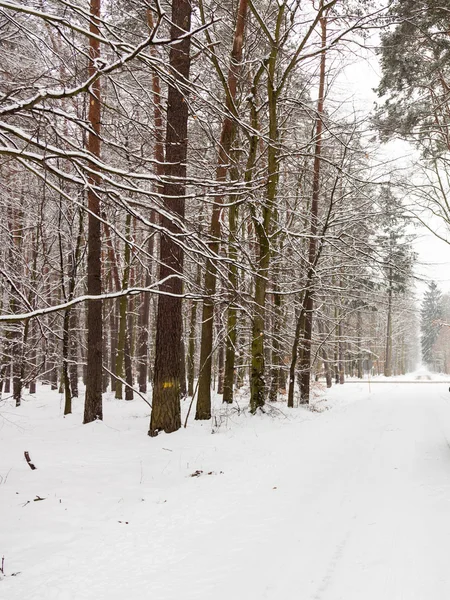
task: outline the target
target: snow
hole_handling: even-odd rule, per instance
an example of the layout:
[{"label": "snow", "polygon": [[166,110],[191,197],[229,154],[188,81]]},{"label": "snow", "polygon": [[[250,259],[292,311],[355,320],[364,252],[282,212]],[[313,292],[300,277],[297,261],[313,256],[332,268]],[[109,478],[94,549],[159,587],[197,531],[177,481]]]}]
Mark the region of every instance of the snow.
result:
[{"label": "snow", "polygon": [[[17,410],[6,401],[0,402],[0,556],[4,555],[5,576],[0,579],[1,600],[142,600],[154,597],[163,600],[263,600],[341,600],[444,600],[450,596],[447,543],[450,538],[450,395],[448,383],[419,379],[413,374],[404,379],[417,384],[402,385],[402,379],[369,386],[367,381],[335,386],[316,400],[316,412],[299,407],[290,411],[280,402],[260,417],[216,406],[213,422],[189,422],[188,427],[174,434],[148,438],[148,407],[141,399],[133,402],[106,400],[104,409],[105,421],[82,426],[81,399],[73,415],[63,418],[61,396],[42,387]],[[27,450],[38,470],[32,471],[23,457]]]}]

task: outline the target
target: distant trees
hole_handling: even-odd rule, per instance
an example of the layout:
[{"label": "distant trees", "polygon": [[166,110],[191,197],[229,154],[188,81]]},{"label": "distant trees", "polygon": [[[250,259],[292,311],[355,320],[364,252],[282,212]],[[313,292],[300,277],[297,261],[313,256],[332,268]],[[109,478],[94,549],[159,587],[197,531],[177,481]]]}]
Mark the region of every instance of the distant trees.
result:
[{"label": "distant trees", "polygon": [[442,324],[442,295],[435,282],[430,282],[423,298],[421,310],[421,337],[422,359],[424,364],[429,368],[433,370],[442,370],[443,364],[439,364],[437,353],[436,344]]},{"label": "distant trees", "polygon": [[384,374],[387,378],[392,375],[392,345],[393,323],[393,313],[395,298],[402,295],[410,287],[415,257],[411,247],[413,236],[405,231],[407,223],[402,205],[393,193],[390,186],[385,185],[381,188],[379,201],[380,207],[380,213],[379,224],[381,230],[376,237],[380,247],[379,252],[381,270],[387,289],[387,310],[386,341]]},{"label": "distant trees", "polygon": [[441,319],[435,324],[440,326],[438,331],[438,335],[433,347],[433,351],[435,356],[435,369],[448,374],[450,373],[450,294],[446,293],[441,296],[440,307]]},{"label": "distant trees", "polygon": [[[450,11],[438,0],[425,1],[397,0],[391,4],[386,16],[390,27],[382,32],[380,54],[382,77],[378,90],[381,100],[375,119],[383,140],[400,137],[414,144],[421,152],[409,181],[400,182],[408,202],[408,210],[432,233],[449,244],[450,225],[449,198],[450,104],[450,49],[448,33],[450,26]],[[437,340],[440,336],[441,346],[445,336],[439,334],[441,317],[440,294],[436,284],[431,282],[425,294],[421,310],[421,340],[422,360],[428,367],[437,370],[442,369],[446,361],[437,357]]]}]

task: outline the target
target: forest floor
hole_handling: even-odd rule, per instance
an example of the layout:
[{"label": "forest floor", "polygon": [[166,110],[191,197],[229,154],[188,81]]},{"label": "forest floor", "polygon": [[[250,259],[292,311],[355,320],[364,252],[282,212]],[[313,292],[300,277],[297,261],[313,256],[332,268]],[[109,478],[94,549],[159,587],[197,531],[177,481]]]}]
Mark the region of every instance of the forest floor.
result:
[{"label": "forest floor", "polygon": [[[217,406],[213,422],[189,422],[187,429],[152,439],[147,436],[149,407],[139,399],[132,402],[105,400],[104,421],[82,426],[81,399],[71,416],[62,418],[62,397],[41,387],[36,398],[27,397],[18,410],[6,400],[0,403],[0,560],[4,555],[3,576],[0,572],[0,599],[5,600],[235,600],[447,600],[450,596],[450,385],[409,377],[415,384],[392,380],[383,384],[352,382],[319,393],[314,411],[300,407],[289,411],[279,402],[264,415],[255,416]],[[38,469],[32,471],[23,457],[26,450]]]}]

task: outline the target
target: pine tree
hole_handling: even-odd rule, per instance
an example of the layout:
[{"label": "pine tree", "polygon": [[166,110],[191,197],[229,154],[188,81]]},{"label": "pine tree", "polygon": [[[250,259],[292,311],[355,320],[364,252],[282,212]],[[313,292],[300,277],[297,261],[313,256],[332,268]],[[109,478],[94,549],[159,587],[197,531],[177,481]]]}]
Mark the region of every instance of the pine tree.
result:
[{"label": "pine tree", "polygon": [[438,0],[398,0],[390,7],[388,19],[396,26],[386,30],[381,37],[380,61],[383,75],[377,91],[384,99],[378,111],[377,122],[383,137],[390,138],[394,135],[400,135],[418,142],[428,154],[450,149],[450,139],[448,131],[449,117],[450,41],[448,33],[450,29],[450,11]]},{"label": "pine tree", "polygon": [[424,295],[421,311],[421,335],[422,359],[424,364],[431,368],[435,365],[436,356],[435,345],[439,334],[440,328],[439,322],[442,316],[442,295],[435,282],[428,283],[428,289]]}]

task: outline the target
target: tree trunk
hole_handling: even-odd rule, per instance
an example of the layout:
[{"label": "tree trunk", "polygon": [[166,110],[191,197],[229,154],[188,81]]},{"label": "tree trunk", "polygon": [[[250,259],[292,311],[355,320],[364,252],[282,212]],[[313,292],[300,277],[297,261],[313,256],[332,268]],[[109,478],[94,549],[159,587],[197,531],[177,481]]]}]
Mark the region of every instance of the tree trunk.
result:
[{"label": "tree trunk", "polygon": [[[238,249],[236,236],[237,232],[237,224],[238,210],[237,197],[230,197],[229,220],[228,257],[230,261],[228,281],[228,287],[230,294],[227,316],[225,348],[224,383],[223,384],[223,402],[231,404],[233,401],[235,372],[235,363],[237,334],[236,330],[237,324],[237,314],[236,301],[238,281],[238,268],[236,263],[238,255]],[[231,175],[233,179],[237,181],[238,177],[238,171],[235,166],[231,168]]]},{"label": "tree trunk", "polygon": [[[205,280],[205,293],[206,297],[203,304],[200,358],[200,366],[198,395],[195,418],[199,420],[211,419],[211,382],[212,360],[212,346],[214,322],[214,296],[216,288],[216,266],[214,262],[219,250],[221,204],[222,205],[223,197],[218,195],[213,206],[210,228],[210,236],[211,240],[209,245],[211,257],[207,258]],[[236,98],[238,78],[241,68],[243,43],[246,21],[248,0],[239,0],[235,32],[228,76],[228,91],[226,101],[227,108],[230,113],[235,114],[234,102]],[[216,172],[216,181],[225,181],[227,176],[230,154],[236,133],[236,123],[231,117],[226,116],[223,121],[218,151],[218,162]]]},{"label": "tree trunk", "polygon": [[11,352],[12,358],[13,399],[14,397],[15,405],[17,407],[21,405],[23,382],[23,355],[24,349],[25,333],[28,323],[27,321],[24,331],[22,324],[15,325],[12,337]]},{"label": "tree trunk", "polygon": [[302,307],[296,319],[296,326],[292,348],[291,355],[291,359],[289,371],[289,377],[288,398],[287,405],[290,409],[294,407],[295,373],[297,363],[298,355],[298,351],[301,333],[304,329],[304,321],[305,317],[303,307]]},{"label": "tree trunk", "polygon": [[109,362],[111,374],[110,377],[111,390],[116,390],[116,377],[115,379],[116,371],[117,341],[118,337],[118,320],[117,315],[120,299],[112,300],[109,316],[110,343],[109,354]]},{"label": "tree trunk", "polygon": [[389,269],[389,278],[388,282],[389,286],[388,291],[388,309],[387,318],[386,337],[385,356],[384,375],[389,378],[392,374],[392,287],[393,283],[392,266]]},{"label": "tree trunk", "polygon": [[218,372],[217,385],[217,394],[222,395],[224,387],[224,352],[225,348],[224,339],[219,342],[218,354],[217,367]]},{"label": "tree trunk", "polygon": [[[159,295],[156,331],[155,360],[152,409],[149,432],[149,436],[155,436],[161,431],[168,433],[178,430],[181,426],[180,403],[180,383],[182,320],[182,299],[183,251],[171,235],[163,232],[160,243],[160,263],[159,276],[160,280],[172,276],[160,286],[160,291],[169,295]],[[162,227],[173,235],[182,232],[177,221],[183,221],[185,212],[185,203],[187,144],[188,106],[183,89],[183,82],[189,81],[190,61],[190,36],[185,36],[183,40],[171,46],[169,60],[171,71],[177,83],[170,83],[168,93],[166,144],[166,162],[165,173],[168,178],[164,183],[164,204],[167,211],[174,215],[175,219],[162,218]],[[176,40],[190,30],[192,8],[190,0],[172,0],[171,39]]]},{"label": "tree trunk", "polygon": [[[321,28],[321,38],[322,50],[320,67],[319,92],[317,107],[316,134],[316,140],[314,156],[313,177],[313,187],[311,207],[311,217],[309,251],[309,263],[311,267],[315,263],[317,248],[318,215],[319,209],[320,183],[322,140],[324,105],[326,65],[327,23],[327,16],[322,16],[320,20]],[[313,293],[315,270],[313,270],[307,283],[308,287],[304,302],[305,322],[302,353],[301,368],[300,403],[305,404],[309,403],[310,395],[311,355],[314,302]],[[320,6],[323,10],[323,0]]]},{"label": "tree trunk", "polygon": [[[70,376],[69,358],[72,353],[76,354],[76,342],[74,343],[73,339],[76,332],[70,328],[75,324],[72,315],[77,308],[68,308],[64,311],[63,322],[63,379],[65,398],[64,415],[72,413],[72,399],[75,395],[73,387],[71,385],[71,380],[75,379],[76,396],[78,395],[77,374]],[[74,298],[78,265],[80,256],[83,233],[83,214],[81,210],[79,212],[79,227],[74,250],[69,252],[68,262],[69,270],[68,292],[65,300],[70,301]],[[64,278],[61,285],[64,291]]]},{"label": "tree trunk", "polygon": [[69,337],[70,315],[70,309],[66,309],[64,312],[63,321],[63,346],[62,351],[63,355],[62,374],[62,380],[63,384],[65,401],[64,406],[64,415],[71,414],[72,412],[72,398],[70,384],[68,365],[69,353],[69,345],[70,341]]},{"label": "tree trunk", "polygon": [[71,312],[70,323],[70,352],[69,350],[70,361],[69,370],[70,386],[72,394],[72,398],[78,398],[79,393],[78,386],[78,336],[77,332],[78,320],[78,316],[77,307],[74,307]]},{"label": "tree trunk", "polygon": [[[84,423],[89,423],[97,419],[103,419],[102,394],[102,343],[103,337],[102,314],[102,300],[89,300],[87,307],[87,361],[86,390],[84,416]],[[101,243],[100,198],[94,187],[100,183],[100,177],[96,174],[91,174],[89,178],[89,185],[87,193],[89,213],[88,220],[87,295],[101,295],[102,290],[101,275]],[[100,157],[101,98],[100,93],[100,81],[98,78],[90,88],[88,120],[90,125],[88,136],[87,149],[95,158]],[[99,40],[92,35],[89,42],[89,60],[88,73],[91,77],[96,71],[96,62],[100,57],[100,47]],[[100,36],[99,24],[100,16],[100,0],[90,0],[90,11],[91,15],[90,28],[90,33]]]},{"label": "tree trunk", "polygon": [[362,307],[359,307],[357,311],[357,341],[358,347],[357,370],[357,376],[359,379],[363,379],[363,358],[361,350],[362,336]]},{"label": "tree trunk", "polygon": [[130,401],[134,399],[133,380],[132,356],[131,347],[128,334],[127,333],[126,338],[124,357],[125,375],[125,380],[127,384],[125,387],[125,400]]},{"label": "tree trunk", "polygon": [[52,391],[57,390],[58,386],[58,371],[56,363],[54,359],[54,350],[52,347],[52,356],[50,361],[49,362],[48,372],[49,380],[50,387]]},{"label": "tree trunk", "polygon": [[[111,335],[107,328],[103,327],[103,335],[102,352],[102,356],[106,363],[106,358],[108,355],[109,348],[108,339],[110,340]],[[108,391],[109,381],[109,375],[106,370],[107,369],[102,369],[102,393],[106,393]],[[102,309],[103,317],[103,321],[105,325],[107,321],[108,308],[105,303],[103,303]]]},{"label": "tree trunk", "polygon": [[338,336],[339,366],[339,383],[342,385],[345,381],[345,373],[344,352],[343,329],[342,316],[342,312],[339,316]]},{"label": "tree trunk", "polygon": [[[149,353],[149,328],[150,306],[150,293],[145,293],[143,299],[141,309],[139,315],[139,335],[137,344],[138,348],[137,352],[138,356],[138,380],[139,390],[142,394],[147,392]],[[152,281],[151,264],[149,260],[146,265],[145,278],[145,287],[149,287]],[[149,256],[153,256],[154,246],[154,238],[153,235],[149,238],[147,249]],[[152,215],[155,213],[152,210]]]},{"label": "tree trunk", "polygon": [[10,394],[11,392],[11,363],[10,363],[6,365],[4,379],[4,390],[5,394]]},{"label": "tree trunk", "polygon": [[276,67],[280,44],[281,29],[286,4],[280,4],[278,12],[275,33],[271,43],[271,48],[267,68],[267,83],[269,126],[269,140],[267,152],[267,166],[268,172],[266,194],[266,199],[262,207],[262,219],[257,215],[253,214],[253,221],[258,241],[254,298],[254,310],[252,326],[250,393],[250,411],[253,415],[264,406],[266,393],[264,351],[265,343],[264,335],[265,331],[266,293],[270,261],[270,238],[276,206],[279,177],[279,155],[280,157],[278,118],[278,98],[281,88],[276,89]]},{"label": "tree trunk", "polygon": [[[195,364],[196,333],[197,313],[197,302],[193,299],[191,303],[190,322],[188,344],[187,363],[187,370],[188,388],[187,393],[191,398],[194,394]],[[197,266],[196,287],[200,286],[201,273],[200,264]]]},{"label": "tree trunk", "polygon": [[[20,322],[11,324],[10,329],[10,345],[12,368],[12,376],[13,396],[16,407],[21,406],[23,384],[24,366],[24,344],[26,340],[26,332],[28,331],[29,321],[23,323]],[[9,250],[9,258],[12,265],[19,257],[19,265],[23,252],[22,247],[24,228],[23,211],[19,209],[12,211],[10,227],[12,232],[12,245]],[[20,297],[16,289],[12,289],[10,297],[10,310],[12,314],[20,311],[19,301]]]},{"label": "tree trunk", "polygon": [[180,365],[180,392],[181,398],[186,398],[188,394],[187,392],[186,377],[186,355],[185,350],[184,331],[182,330],[181,340],[180,357],[181,364]]},{"label": "tree trunk", "polygon": [[[272,402],[277,401],[278,397],[278,392],[280,388],[280,344],[281,322],[281,295],[277,292],[279,287],[277,281],[274,281],[274,303],[273,310],[272,335],[271,382],[269,398]],[[274,276],[276,280],[278,275],[277,271],[275,271]]]},{"label": "tree trunk", "polygon": [[[139,358],[138,377],[139,390],[142,394],[147,392],[147,387],[149,371],[149,329],[150,307],[150,295],[148,292],[144,297],[139,317],[140,322],[137,354]],[[164,176],[164,151],[163,128],[163,113],[161,105],[161,89],[159,76],[155,70],[152,71],[152,87],[154,111],[155,144],[154,145],[154,156],[156,164],[155,170],[158,177]],[[149,257],[146,267],[145,284],[146,287],[150,286],[152,279],[152,269],[155,233],[153,232],[149,238],[147,250]],[[149,29],[153,31],[153,19],[151,10],[149,8],[147,12]],[[150,216],[150,220],[153,224],[158,219],[155,211],[151,209]],[[163,193],[163,188],[161,182],[155,186],[158,193]]]},{"label": "tree trunk", "polygon": [[324,324],[319,320],[319,330],[322,335],[323,339],[321,341],[321,352],[323,361],[326,383],[327,388],[332,388],[332,376],[329,363],[327,349],[326,350],[325,339],[326,337]]},{"label": "tree trunk", "polygon": [[30,337],[31,352],[30,359],[30,369],[31,371],[29,381],[29,393],[32,395],[36,394],[36,377],[38,369],[37,368],[37,333],[36,324],[33,322],[31,322],[30,331]]},{"label": "tree trunk", "polygon": [[[120,297],[119,306],[119,326],[115,373],[117,377],[115,385],[115,399],[123,399],[123,385],[122,381],[125,375],[125,350],[127,333],[128,297],[124,295]],[[124,256],[124,268],[122,282],[122,290],[126,290],[129,286],[131,255],[131,251],[129,243],[131,223],[131,214],[127,213],[126,217],[125,232],[125,239],[126,237]]]}]

